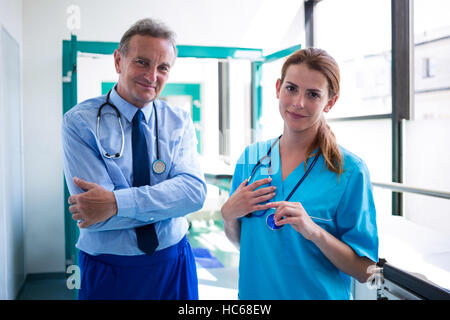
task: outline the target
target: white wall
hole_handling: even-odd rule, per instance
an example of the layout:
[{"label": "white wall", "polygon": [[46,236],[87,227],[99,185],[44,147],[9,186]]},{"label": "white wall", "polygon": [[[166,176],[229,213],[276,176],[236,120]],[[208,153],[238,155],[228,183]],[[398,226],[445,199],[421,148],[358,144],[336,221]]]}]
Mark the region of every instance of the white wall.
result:
[{"label": "white wall", "polygon": [[23,77],[25,180],[26,253],[26,268],[29,273],[64,271],[64,209],[62,151],[60,133],[62,117],[62,41],[71,37],[66,27],[67,7],[73,3],[81,8],[81,29],[77,32],[78,40],[91,41],[118,41],[125,30],[138,19],[149,16],[161,19],[169,25],[178,35],[178,44],[196,45],[251,47],[262,48],[268,53],[302,42],[304,38],[303,20],[298,19],[298,13],[303,10],[302,2],[297,0],[270,1],[252,0],[245,1],[237,0],[193,0],[189,1],[171,0],[135,0],[123,1],[101,0],[23,0],[23,55],[24,79]]},{"label": "white wall", "polygon": [[14,299],[20,289],[25,277],[24,261],[23,184],[22,128],[22,93],[21,76],[22,54],[22,1],[6,0],[0,0],[0,7],[0,299]]},{"label": "white wall", "polygon": [[63,168],[62,164],[60,130],[62,115],[61,57],[62,53],[62,38],[67,36],[65,29],[65,9],[60,7],[60,1],[24,1],[23,8],[23,49],[23,67],[24,71],[23,86],[24,93],[23,97],[24,109],[23,117],[24,127],[24,145],[25,207],[26,233],[25,237],[26,257],[26,269],[28,273],[51,272],[63,272],[65,266],[64,243]]},{"label": "white wall", "polygon": [[23,29],[22,24],[22,0],[0,0],[0,23],[16,41],[20,44],[22,44],[22,33]]}]

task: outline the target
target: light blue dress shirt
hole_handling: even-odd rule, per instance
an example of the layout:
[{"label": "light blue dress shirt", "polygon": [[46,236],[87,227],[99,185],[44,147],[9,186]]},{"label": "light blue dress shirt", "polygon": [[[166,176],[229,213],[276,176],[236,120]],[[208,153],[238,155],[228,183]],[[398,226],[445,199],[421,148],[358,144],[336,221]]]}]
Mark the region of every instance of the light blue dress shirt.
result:
[{"label": "light blue dress shirt", "polygon": [[[206,198],[206,185],[197,152],[197,141],[192,121],[188,113],[178,108],[173,107],[158,99],[153,102],[157,110],[160,159],[166,163],[166,171],[161,174],[156,174],[150,169],[150,186],[132,187],[133,176],[132,167],[132,144],[131,140],[132,120],[137,108],[120,97],[114,88],[110,95],[110,101],[117,107],[121,114],[125,137],[123,156],[118,159],[108,159],[101,154],[100,142],[105,152],[114,154],[120,151],[122,141],[120,128],[115,111],[109,106],[103,107],[99,135],[100,141],[96,138],[98,108],[106,101],[106,96],[89,99],[75,106],[64,115],[62,131],[64,156],[64,169],[66,180],[71,195],[84,192],[73,184],[73,180],[75,176],[87,181],[96,183],[108,190],[114,192],[118,208],[118,214],[105,221],[81,229],[76,247],[89,254],[142,255],[142,251],[138,249],[135,228],[154,222],[159,244],[157,250],[161,250],[177,243],[184,237],[188,229],[187,214],[201,209]],[[145,134],[151,163],[156,160],[155,116],[153,112],[153,105],[150,103],[142,109],[146,121]]]},{"label": "light blue dress shirt", "polygon": [[[273,212],[269,210],[263,217],[241,218],[240,258],[239,273],[239,299],[347,299],[351,298],[351,277],[335,267],[314,243],[306,239],[291,226],[287,225],[278,230],[270,230],[266,224],[266,216]],[[316,164],[307,177],[293,195],[290,201],[300,202],[313,221],[335,237],[348,245],[360,256],[364,256],[376,262],[378,261],[378,240],[375,209],[368,169],[362,160],[343,148],[340,148],[344,163],[344,172],[340,177],[326,168],[323,156],[320,155]],[[271,201],[284,201],[306,170],[303,162],[283,181],[281,171],[279,149],[279,142],[272,147],[271,157],[272,163],[271,184],[277,187],[276,195]],[[231,194],[248,177],[258,160],[263,157],[274,140],[256,143],[247,147],[237,163],[232,183]],[[264,167],[260,167],[248,183],[268,177],[269,171]]]}]

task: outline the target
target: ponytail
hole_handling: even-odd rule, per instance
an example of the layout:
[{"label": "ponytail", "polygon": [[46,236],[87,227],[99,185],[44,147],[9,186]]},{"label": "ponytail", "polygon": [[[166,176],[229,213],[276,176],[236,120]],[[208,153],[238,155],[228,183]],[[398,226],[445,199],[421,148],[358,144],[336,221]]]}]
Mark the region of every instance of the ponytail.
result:
[{"label": "ponytail", "polygon": [[[308,149],[306,153],[306,160],[313,156],[313,153],[316,148],[320,148],[318,152],[321,152],[324,158],[327,168],[331,171],[337,173],[339,177],[343,172],[343,161],[341,153],[334,134],[323,116],[322,116],[320,120],[318,131],[316,137],[314,141]],[[305,170],[306,172],[307,161],[305,161]]]}]

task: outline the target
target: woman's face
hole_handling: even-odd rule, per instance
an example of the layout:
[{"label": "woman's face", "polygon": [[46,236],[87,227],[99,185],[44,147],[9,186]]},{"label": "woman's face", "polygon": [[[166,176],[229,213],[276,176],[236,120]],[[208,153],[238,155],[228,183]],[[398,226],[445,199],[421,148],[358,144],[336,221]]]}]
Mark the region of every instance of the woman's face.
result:
[{"label": "woman's face", "polygon": [[279,109],[286,128],[295,132],[303,132],[311,128],[316,129],[323,112],[328,112],[333,106],[337,100],[337,95],[331,98],[328,96],[328,82],[326,77],[321,73],[317,71],[309,69],[306,64],[293,64],[288,67],[283,83],[278,79],[276,85],[277,98],[279,99]]}]

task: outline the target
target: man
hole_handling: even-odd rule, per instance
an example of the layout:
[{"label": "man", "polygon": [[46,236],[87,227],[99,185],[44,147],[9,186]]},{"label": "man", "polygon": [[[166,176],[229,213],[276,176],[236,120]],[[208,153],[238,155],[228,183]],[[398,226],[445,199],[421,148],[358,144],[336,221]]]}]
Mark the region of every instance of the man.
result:
[{"label": "man", "polygon": [[[71,196],[69,200],[69,209],[80,228],[80,235],[76,246],[80,250],[79,261],[82,280],[78,299],[198,299],[198,284],[194,257],[185,236],[189,226],[184,215],[202,208],[206,195],[206,184],[197,158],[195,133],[190,115],[157,99],[167,80],[177,53],[173,33],[162,24],[149,19],[144,19],[137,22],[124,34],[114,55],[115,67],[119,77],[118,82],[108,95],[90,99],[79,104],[65,114],[63,124],[64,171]],[[97,123],[97,114],[100,108],[101,118]]]}]

